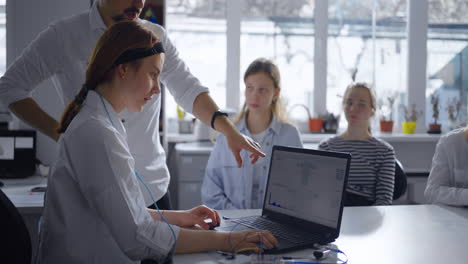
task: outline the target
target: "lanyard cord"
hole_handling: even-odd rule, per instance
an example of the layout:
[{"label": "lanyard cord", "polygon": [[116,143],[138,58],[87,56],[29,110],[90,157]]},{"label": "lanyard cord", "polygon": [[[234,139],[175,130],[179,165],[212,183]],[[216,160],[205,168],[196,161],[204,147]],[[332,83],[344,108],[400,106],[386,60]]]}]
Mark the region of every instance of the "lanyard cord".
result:
[{"label": "lanyard cord", "polygon": [[[280,263],[302,264],[347,264],[348,262],[348,258],[346,254],[342,251],[338,249],[328,248],[327,249],[329,250],[336,253],[337,255],[337,260],[335,260],[340,262],[320,262],[310,261],[306,258],[300,259],[302,258],[297,258],[296,260],[292,259],[286,259],[280,260],[279,264]],[[346,258],[343,260],[339,258],[338,257],[339,254],[341,254]]]},{"label": "lanyard cord", "polygon": [[[323,247],[323,248],[331,251],[336,253],[336,257],[338,262],[323,262],[323,260],[320,262],[310,260],[306,257],[293,257],[295,258],[287,257],[279,257],[275,260],[280,262],[273,262],[278,263],[290,264],[288,263],[295,264],[348,264],[348,256],[341,250],[329,247]],[[240,222],[235,221],[235,218],[229,218],[223,216],[223,219],[231,222],[236,223],[229,232],[228,237],[228,241],[231,252],[217,251],[224,256],[229,260],[234,259],[237,253],[243,250],[247,250],[252,248],[243,249],[236,251],[235,248],[239,245],[232,245],[231,234],[240,224]],[[260,236],[261,239],[260,243],[262,247],[263,244],[263,238],[264,237]],[[345,258],[344,260],[338,257],[341,253]],[[240,243],[243,241],[239,242]]]},{"label": "lanyard cord", "polygon": [[[147,185],[137,171],[134,168],[134,173],[137,178],[143,185],[150,196],[157,211],[161,218],[168,226],[172,233],[175,242],[177,241],[175,233],[172,227],[169,223],[165,216],[161,213],[159,208],[155,200],[151,191]],[[96,90],[96,92],[99,96],[103,105],[109,120],[112,126],[116,129],[116,128],[111,118],[108,110],[103,98],[101,94]]]}]

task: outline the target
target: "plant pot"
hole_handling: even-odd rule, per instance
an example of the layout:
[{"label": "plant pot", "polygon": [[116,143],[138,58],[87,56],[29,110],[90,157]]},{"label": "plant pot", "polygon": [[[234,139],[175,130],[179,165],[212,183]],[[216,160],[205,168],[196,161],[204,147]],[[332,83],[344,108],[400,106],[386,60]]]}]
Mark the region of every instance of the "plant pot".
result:
[{"label": "plant pot", "polygon": [[410,122],[402,122],[402,127],[403,133],[408,134],[414,134],[415,132],[416,126],[416,122],[412,121]]},{"label": "plant pot", "polygon": [[325,118],[323,120],[323,132],[326,133],[336,133],[338,129],[339,124],[339,120],[340,116],[338,115],[334,116],[336,115],[329,113],[331,114],[327,114]]},{"label": "plant pot", "polygon": [[440,134],[441,132],[441,124],[439,124],[431,123],[433,124],[429,124],[429,130],[427,132],[430,134]]},{"label": "plant pot", "polygon": [[393,129],[393,121],[388,121],[380,120],[380,128],[381,132],[392,133]]},{"label": "plant pot", "polygon": [[309,118],[309,128],[310,132],[322,132],[323,126],[323,119],[321,118]]}]

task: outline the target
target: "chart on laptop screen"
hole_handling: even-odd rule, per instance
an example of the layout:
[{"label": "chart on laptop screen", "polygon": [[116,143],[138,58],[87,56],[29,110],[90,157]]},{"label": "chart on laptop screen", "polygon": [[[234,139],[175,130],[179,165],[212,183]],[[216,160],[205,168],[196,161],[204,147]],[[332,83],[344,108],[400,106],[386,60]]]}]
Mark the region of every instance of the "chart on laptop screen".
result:
[{"label": "chart on laptop screen", "polygon": [[307,153],[290,152],[277,150],[273,156],[265,203],[265,208],[274,211],[286,214],[306,220],[316,222],[334,228],[337,224],[347,164],[347,160],[342,158],[324,156]]}]

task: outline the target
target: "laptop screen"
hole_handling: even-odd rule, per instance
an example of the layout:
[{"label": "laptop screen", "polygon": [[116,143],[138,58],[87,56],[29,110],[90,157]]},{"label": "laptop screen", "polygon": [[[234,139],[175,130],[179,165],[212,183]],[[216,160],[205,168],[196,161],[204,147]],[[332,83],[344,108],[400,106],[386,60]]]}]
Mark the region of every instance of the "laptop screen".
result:
[{"label": "laptop screen", "polygon": [[305,150],[290,148],[275,147],[272,156],[270,168],[268,184],[266,191],[264,208],[275,212],[284,214],[326,226],[336,228],[339,220],[340,208],[348,162],[347,155],[339,153],[335,156],[329,152],[310,150]]}]

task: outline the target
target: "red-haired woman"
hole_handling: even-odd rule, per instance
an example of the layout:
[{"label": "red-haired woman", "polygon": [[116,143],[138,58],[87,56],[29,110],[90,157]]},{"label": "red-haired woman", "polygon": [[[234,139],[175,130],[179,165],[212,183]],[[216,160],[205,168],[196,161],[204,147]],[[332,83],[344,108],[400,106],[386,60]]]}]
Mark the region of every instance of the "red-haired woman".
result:
[{"label": "red-haired woman", "polygon": [[137,181],[143,181],[135,169],[135,162],[128,147],[126,133],[119,114],[125,108],[138,113],[154,95],[161,93],[158,81],[164,59],[164,51],[161,43],[156,36],[135,22],[118,22],[102,35],[93,52],[86,73],[86,81],[79,93],[66,109],[60,123],[59,159],[53,168],[48,183],[48,189],[43,216],[38,257],[39,263],[134,263],[145,258],[164,261],[175,252],[186,253],[213,250],[237,251],[246,248],[260,250],[255,243],[263,241],[269,249],[278,243],[268,231],[246,231],[229,233],[200,230],[190,230],[185,228],[197,226],[201,229],[209,229],[206,219],[211,219],[213,226],[220,223],[218,212],[202,206],[185,211],[163,211],[147,209],[142,193],[151,189],[141,190]]}]

